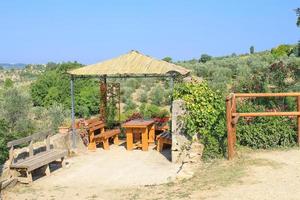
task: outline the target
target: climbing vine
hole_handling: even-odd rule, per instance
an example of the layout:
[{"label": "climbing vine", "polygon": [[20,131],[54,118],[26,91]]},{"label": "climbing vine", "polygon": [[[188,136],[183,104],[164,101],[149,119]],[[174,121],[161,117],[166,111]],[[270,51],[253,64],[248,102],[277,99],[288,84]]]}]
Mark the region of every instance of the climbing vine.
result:
[{"label": "climbing vine", "polygon": [[220,157],[225,154],[226,149],[225,144],[226,136],[225,113],[225,109],[224,100],[218,91],[214,91],[210,88],[206,82],[194,82],[190,83],[180,83],[175,86],[174,95],[174,99],[181,99],[185,101],[185,105],[187,110],[187,114],[183,118],[186,130],[186,134],[192,137],[197,136],[204,145],[203,158],[213,158]]}]

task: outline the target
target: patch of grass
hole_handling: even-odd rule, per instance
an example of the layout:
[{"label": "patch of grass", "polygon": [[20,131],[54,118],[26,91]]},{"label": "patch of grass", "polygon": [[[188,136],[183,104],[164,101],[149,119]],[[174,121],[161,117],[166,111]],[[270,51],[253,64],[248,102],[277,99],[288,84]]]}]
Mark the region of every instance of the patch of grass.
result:
[{"label": "patch of grass", "polygon": [[246,161],[246,164],[250,166],[268,166],[272,168],[273,169],[278,169],[280,168],[285,164],[274,161],[260,158],[258,158],[256,159],[250,159]]},{"label": "patch of grass", "polygon": [[222,160],[218,160],[212,163],[211,163],[198,173],[195,175],[194,180],[201,188],[205,189],[210,187],[221,186],[225,186],[230,184],[234,182],[238,179],[245,175],[245,166],[242,160],[235,160],[234,162],[230,162]]}]

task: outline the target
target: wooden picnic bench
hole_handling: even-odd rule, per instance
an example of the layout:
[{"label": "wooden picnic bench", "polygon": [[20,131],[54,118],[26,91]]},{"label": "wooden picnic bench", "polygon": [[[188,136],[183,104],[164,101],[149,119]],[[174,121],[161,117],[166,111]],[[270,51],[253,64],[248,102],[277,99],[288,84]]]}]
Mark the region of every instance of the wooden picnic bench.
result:
[{"label": "wooden picnic bench", "polygon": [[170,132],[166,131],[167,132],[164,132],[157,136],[157,149],[160,153],[163,149],[165,143],[166,144],[172,145],[172,136]]},{"label": "wooden picnic bench", "polygon": [[[64,168],[65,162],[65,158],[68,154],[67,150],[55,149],[51,149],[50,142],[50,131],[47,132],[36,134],[23,138],[17,140],[11,141],[7,143],[7,147],[10,148],[9,155],[9,166],[12,177],[16,178],[19,182],[26,183],[32,183],[32,172],[36,169],[44,167],[45,173],[47,176],[50,175],[50,171],[49,164],[55,161],[59,160]],[[14,153],[14,147],[20,145],[29,143],[29,156],[22,159],[15,158]],[[33,142],[37,141],[41,139],[45,140],[46,147],[45,151],[34,153]]]},{"label": "wooden picnic bench", "polygon": [[105,130],[105,123],[101,120],[97,118],[91,120],[87,120],[87,126],[89,138],[88,150],[96,150],[96,145],[102,142],[104,150],[109,150],[109,140],[113,138],[113,142],[115,145],[119,145],[119,140],[118,136],[121,132],[120,129]]}]

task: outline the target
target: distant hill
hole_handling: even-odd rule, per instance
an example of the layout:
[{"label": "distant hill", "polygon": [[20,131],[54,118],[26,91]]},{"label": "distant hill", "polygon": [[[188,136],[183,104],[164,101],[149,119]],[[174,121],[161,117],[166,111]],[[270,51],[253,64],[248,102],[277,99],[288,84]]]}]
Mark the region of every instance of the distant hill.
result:
[{"label": "distant hill", "polygon": [[27,64],[21,63],[0,63],[0,67],[1,66],[6,69],[10,69],[15,68],[16,69],[20,69],[24,68]]}]

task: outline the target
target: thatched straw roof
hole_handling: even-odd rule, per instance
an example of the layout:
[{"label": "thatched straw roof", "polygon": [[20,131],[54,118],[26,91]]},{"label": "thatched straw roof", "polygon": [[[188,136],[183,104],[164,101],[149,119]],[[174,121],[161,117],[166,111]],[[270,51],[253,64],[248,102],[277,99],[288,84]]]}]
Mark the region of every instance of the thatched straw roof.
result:
[{"label": "thatched straw roof", "polygon": [[138,76],[163,76],[171,74],[175,72],[176,73],[183,76],[187,75],[190,71],[180,66],[160,60],[155,59],[144,55],[136,51],[131,51],[131,52],[109,60],[102,62],[90,65],[84,67],[69,71],[68,73],[72,75],[79,76],[102,76],[107,75],[108,77],[113,76],[117,77]]}]

